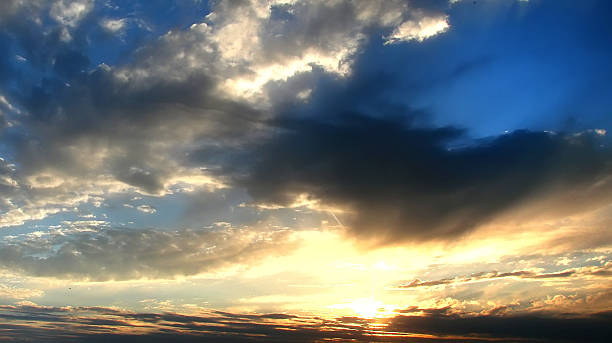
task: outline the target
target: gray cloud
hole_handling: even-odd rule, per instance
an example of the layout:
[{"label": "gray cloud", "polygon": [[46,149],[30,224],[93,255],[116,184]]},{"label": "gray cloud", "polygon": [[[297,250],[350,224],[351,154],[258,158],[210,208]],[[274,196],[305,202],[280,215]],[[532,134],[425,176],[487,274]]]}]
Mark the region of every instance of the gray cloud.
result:
[{"label": "gray cloud", "polygon": [[[71,6],[62,2],[46,3],[41,2],[40,6],[10,5],[15,10],[0,27],[0,45],[6,42],[6,73],[0,68],[0,75],[9,77],[11,72],[17,72],[11,53],[23,50],[24,64],[33,70],[15,80],[18,85],[5,94],[24,114],[14,119],[15,127],[9,130],[3,140],[14,152],[14,161],[20,165],[19,173],[25,177],[49,170],[68,176],[75,176],[87,181],[101,175],[112,175],[115,179],[141,189],[149,194],[163,191],[165,181],[180,169],[174,157],[187,144],[204,136],[209,140],[220,137],[241,136],[259,114],[249,106],[214,94],[219,79],[223,79],[215,65],[218,60],[214,50],[210,53],[198,48],[206,42],[207,37],[196,29],[176,32],[140,47],[133,55],[130,63],[114,67],[102,65],[93,68],[86,53],[88,42],[107,39],[98,35],[100,29],[96,21],[90,18],[88,12],[80,20],[70,17],[65,24],[61,12]],[[193,66],[176,56],[187,50],[188,58],[198,61],[198,66]],[[40,23],[34,19],[54,14],[59,20]],[[73,39],[65,40],[62,35],[67,26]],[[103,7],[90,7],[86,11],[104,11]],[[204,42],[195,47],[194,41]],[[57,13],[48,14],[54,8]]]},{"label": "gray cloud", "polygon": [[[219,149],[254,140],[267,132],[264,121],[279,114],[268,108],[265,101],[255,103],[242,91],[229,84],[260,75],[268,75],[254,88],[255,93],[266,93],[267,76],[282,83],[294,74],[275,79],[277,72],[267,73],[264,68],[285,68],[298,60],[300,67],[293,71],[305,73],[321,68],[335,75],[346,72],[356,52],[368,37],[392,30],[405,21],[442,16],[444,7],[397,1],[374,3],[368,1],[329,3],[317,1],[275,6],[252,1],[211,3],[213,14],[186,28],[176,28],[155,39],[143,40],[115,66],[94,65],[94,58],[88,55],[94,44],[105,44],[114,38],[101,31],[98,17],[108,15],[108,8],[99,3],[87,2],[78,13],[71,13],[70,4],[60,1],[3,2],[5,19],[0,25],[0,47],[5,47],[0,64],[0,79],[12,80],[16,85],[1,90],[23,115],[13,117],[14,126],[4,128],[3,142],[11,152],[11,161],[17,165],[18,192],[4,195],[29,214],[14,213],[2,226],[20,224],[30,219],[41,219],[49,212],[46,203],[33,195],[42,191],[28,188],[28,179],[47,175],[58,180],[73,179],[69,190],[65,187],[45,188],[46,198],[65,199],[64,204],[53,202],[55,212],[81,201],[93,193],[110,192],[120,188],[109,184],[109,179],[129,185],[144,193],[163,194],[170,179],[185,172],[183,156],[195,145],[215,146]],[[15,61],[19,52],[21,58],[21,68]],[[226,35],[245,38],[241,40],[228,39]],[[246,32],[251,32],[260,39],[253,40]],[[189,3],[179,3],[177,7],[189,7]],[[146,17],[146,13],[135,9],[135,13]]]},{"label": "gray cloud", "polygon": [[21,237],[3,242],[0,246],[0,266],[30,275],[93,281],[167,278],[185,275],[191,275],[216,270],[225,266],[239,264],[249,265],[257,262],[261,256],[278,254],[290,250],[294,243],[290,241],[289,233],[284,231],[268,232],[255,232],[246,230],[218,229],[185,230],[168,232],[145,229],[88,229],[84,231],[66,232],[62,231],[52,232],[38,236]]},{"label": "gray cloud", "polygon": [[464,233],[517,207],[538,204],[542,212],[530,215],[568,214],[610,202],[610,180],[612,155],[608,148],[599,148],[598,134],[591,132],[573,134],[520,131],[455,148],[452,143],[463,137],[461,131],[452,128],[430,129],[414,129],[405,120],[349,115],[334,116],[332,112],[328,118],[278,121],[279,133],[270,140],[251,150],[252,164],[236,178],[238,183],[244,185],[258,202],[288,205],[300,194],[306,194],[326,205],[349,209],[353,214],[349,219],[350,230],[359,237],[382,243],[395,243],[409,239],[448,239]]}]

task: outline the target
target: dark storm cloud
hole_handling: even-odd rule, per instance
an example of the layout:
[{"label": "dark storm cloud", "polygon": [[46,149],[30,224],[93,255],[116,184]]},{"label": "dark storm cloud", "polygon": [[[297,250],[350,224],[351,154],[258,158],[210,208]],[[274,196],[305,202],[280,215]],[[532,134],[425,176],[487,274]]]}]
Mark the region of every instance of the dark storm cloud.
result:
[{"label": "dark storm cloud", "polygon": [[250,232],[246,230],[188,230],[168,232],[148,229],[92,229],[82,232],[58,232],[6,241],[0,244],[0,266],[30,275],[96,281],[115,280],[169,278],[185,275],[191,275],[214,270],[233,264],[250,264],[256,262],[260,256],[267,256],[290,250],[294,243],[290,242],[288,232]]},{"label": "dark storm cloud", "polygon": [[288,205],[298,194],[307,194],[326,205],[350,209],[354,213],[349,222],[350,229],[358,236],[388,243],[411,239],[448,239],[466,232],[527,201],[541,202],[572,199],[572,204],[557,202],[558,210],[567,213],[610,199],[611,151],[598,145],[599,134],[590,132],[572,134],[520,131],[453,148],[451,143],[463,137],[461,131],[452,128],[426,129],[411,128],[404,120],[393,118],[376,118],[350,114],[335,116],[331,112],[328,118],[278,121],[279,134],[251,151],[253,165],[238,180],[258,202]]}]

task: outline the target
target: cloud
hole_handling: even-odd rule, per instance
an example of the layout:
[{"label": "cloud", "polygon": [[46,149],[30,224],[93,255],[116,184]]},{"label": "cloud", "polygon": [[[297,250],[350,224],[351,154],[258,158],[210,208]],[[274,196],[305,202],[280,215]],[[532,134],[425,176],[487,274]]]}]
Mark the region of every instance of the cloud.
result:
[{"label": "cloud", "polygon": [[232,95],[262,102],[262,86],[271,81],[286,80],[298,73],[312,71],[315,66],[335,75],[346,76],[350,73],[354,57],[367,40],[376,33],[394,30],[389,39],[396,42],[414,39],[421,41],[443,31],[448,25],[443,11],[447,6],[439,6],[440,2],[391,1],[259,1],[254,0],[237,2],[220,2],[207,17],[211,30],[211,39],[217,43],[222,61],[233,67],[239,66],[247,71],[231,77],[222,85]]},{"label": "cloud", "polygon": [[394,30],[391,35],[386,38],[387,39],[386,43],[395,43],[413,40],[422,41],[428,38],[432,37],[445,31],[449,28],[448,19],[445,15],[435,18],[426,17],[417,21],[408,21],[403,23]]},{"label": "cloud", "polygon": [[461,146],[452,145],[463,137],[462,131],[452,128],[427,129],[413,128],[404,119],[367,117],[359,115],[330,115],[317,119],[277,120],[278,134],[249,151],[252,163],[235,178],[259,202],[290,206],[296,197],[304,194],[326,206],[343,210],[351,232],[362,239],[370,239],[379,243],[396,243],[407,240],[451,239],[496,218],[520,205],[546,204],[536,208],[544,211],[536,215],[567,214],[591,207],[601,206],[610,200],[610,164],[612,157],[610,149],[598,147],[598,135],[588,132],[573,134],[520,131]]},{"label": "cloud", "polygon": [[[58,307],[42,306],[31,303],[24,303],[14,306],[0,306],[0,315],[4,322],[0,326],[16,338],[26,336],[41,342],[68,341],[83,341],[94,342],[111,340],[115,342],[131,341],[142,342],[195,342],[205,340],[211,340],[229,342],[310,341],[328,338],[355,339],[363,342],[370,336],[367,329],[346,324],[341,321],[327,321],[319,318],[301,317],[279,313],[255,314],[239,314],[212,310],[197,314],[163,313],[141,313],[111,308],[97,307]],[[47,324],[43,327],[24,325],[28,320]],[[140,326],[138,332],[133,330]]]},{"label": "cloud", "polygon": [[[195,174],[194,169],[183,166],[181,157],[196,144],[214,145],[220,149],[250,140],[266,131],[264,121],[276,115],[263,100],[269,82],[283,82],[299,73],[318,73],[321,69],[332,75],[347,75],[357,53],[369,37],[381,37],[404,23],[442,17],[447,6],[401,1],[375,2],[368,1],[310,2],[260,1],[225,2],[214,3],[209,14],[184,28],[175,28],[154,39],[143,40],[131,51],[121,51],[126,56],[122,63],[111,66],[98,62],[96,45],[104,46],[110,38],[103,32],[123,30],[125,24],[119,11],[120,6],[99,6],[90,1],[55,0],[48,2],[9,2],[2,5],[7,9],[6,18],[0,25],[0,46],[6,45],[6,63],[0,63],[0,81],[5,78],[13,83],[5,97],[21,115],[12,117],[2,115],[0,123],[6,133],[2,139],[10,154],[2,155],[18,167],[13,178],[18,184],[7,197],[13,204],[1,225],[12,226],[60,212],[74,205],[87,202],[91,197],[134,189],[143,193],[161,195],[170,193],[173,181]],[[70,180],[70,187],[46,187],[45,199],[64,199],[45,202],[39,199],[40,189],[28,189],[26,180],[49,174],[56,180]],[[22,67],[15,66],[14,55],[23,56]],[[253,104],[251,94],[260,99]],[[40,20],[48,15],[52,20]]]},{"label": "cloud", "polygon": [[82,227],[74,230],[56,230],[34,235],[19,236],[0,244],[0,266],[29,275],[81,280],[101,281],[112,280],[171,278],[214,271],[224,267],[257,263],[261,257],[280,253],[295,245],[289,233],[284,231],[262,232],[234,229],[211,229],[172,231],[159,231],[148,229],[112,229],[89,227]]},{"label": "cloud", "polygon": [[60,23],[69,27],[74,27],[90,12],[93,7],[93,1],[89,0],[73,0],[69,1],[63,0],[57,0],[52,5],[49,13],[52,18]]},{"label": "cloud", "polygon": [[26,299],[44,296],[44,291],[31,289],[14,287],[5,285],[0,283],[0,298],[19,299]]},{"label": "cloud", "polygon": [[9,17],[15,15],[16,12],[25,8],[39,8],[44,2],[44,0],[33,0],[29,1],[19,0],[5,0],[0,3],[0,17]]},{"label": "cloud", "polygon": [[50,172],[39,172],[28,176],[22,175],[16,165],[0,159],[0,194],[2,198],[0,205],[0,228],[22,225],[26,222],[32,220],[44,219],[50,215],[68,211],[77,212],[78,206],[88,203],[99,202],[101,196],[106,192],[126,192],[130,189],[122,184],[107,177],[97,177],[84,181],[78,178]]},{"label": "cloud", "polygon": [[609,262],[601,266],[590,266],[563,270],[556,272],[550,272],[546,273],[529,270],[523,270],[508,272],[500,272],[496,271],[475,273],[471,275],[459,277],[427,281],[423,281],[416,279],[406,284],[402,284],[397,287],[402,288],[407,288],[428,287],[442,285],[459,285],[474,282],[496,280],[506,278],[526,279],[535,280],[553,280],[566,281],[574,278],[595,277],[607,278],[612,276],[612,262]]},{"label": "cloud", "polygon": [[[126,80],[126,74],[132,75],[145,68],[146,62],[136,58],[135,64],[114,69],[103,64],[92,70],[87,44],[105,43],[98,22],[89,19],[105,9],[93,6],[93,1],[54,1],[40,6],[16,4],[9,6],[14,11],[0,26],[0,45],[6,37],[6,59],[14,52],[24,56],[24,68],[7,62],[7,74],[0,69],[0,77],[11,77],[9,70],[19,74],[6,97],[24,114],[14,118],[14,127],[2,137],[13,159],[20,167],[17,172],[24,178],[43,173],[51,173],[65,178],[80,177],[85,185],[102,176],[113,175],[116,179],[140,188],[149,193],[163,192],[168,177],[181,177],[183,173],[175,173],[177,166],[169,156],[160,156],[162,149],[188,141],[190,137],[177,137],[171,133],[180,128],[185,136],[189,127],[193,134],[203,134],[207,126],[214,132],[212,121],[202,122],[201,114],[222,110],[211,102],[232,104],[209,95],[212,81],[207,77],[193,70],[182,80],[170,80],[159,77],[150,77],[140,84],[142,78]],[[235,104],[229,111],[247,112],[246,107]],[[55,22],[37,20],[45,15],[46,9]],[[64,29],[69,30],[70,40],[63,39]],[[174,114],[159,121],[162,112]],[[154,140],[162,141],[157,144],[149,144]],[[230,121],[230,115],[220,121]],[[238,126],[227,124],[226,129]],[[163,128],[163,133],[152,128]],[[202,96],[209,100],[198,101]]]},{"label": "cloud", "polygon": [[139,211],[140,211],[144,213],[153,214],[157,212],[157,210],[153,207],[149,205],[140,205],[135,208]]},{"label": "cloud", "polygon": [[100,24],[104,29],[111,33],[114,33],[121,32],[124,28],[126,24],[127,19],[124,18],[120,19],[112,19],[108,18],[101,21]]},{"label": "cloud", "polygon": [[[21,173],[29,175],[48,170],[55,174],[78,177],[87,182],[101,176],[112,176],[117,180],[140,189],[148,193],[163,193],[168,180],[186,175],[182,171],[193,174],[181,167],[175,153],[197,136],[207,134],[209,139],[221,138],[231,134],[240,134],[256,120],[257,112],[244,105],[227,100],[222,100],[211,95],[212,80],[202,75],[191,75],[188,80],[170,81],[150,77],[146,80],[130,82],[124,80],[113,71],[101,67],[87,75],[83,75],[69,86],[57,83],[38,89],[23,100],[22,104],[30,115],[20,123],[29,129],[27,137],[19,136],[12,142],[18,152],[16,160],[21,166]],[[173,111],[172,119],[165,116],[166,111]]]},{"label": "cloud", "polygon": [[[42,306],[31,303],[22,303],[17,305],[0,307],[1,326],[10,338],[28,337],[41,342],[69,341],[158,342],[170,341],[177,342],[195,342],[203,340],[220,340],[232,342],[264,342],[277,341],[308,342],[322,340],[348,340],[358,342],[384,341],[389,342],[455,342],[459,341],[486,342],[493,338],[511,341],[524,339],[546,342],[554,342],[562,339],[568,342],[604,342],[608,336],[611,321],[609,312],[580,316],[568,314],[564,316],[524,314],[511,316],[450,314],[446,309],[412,309],[411,312],[426,312],[423,316],[401,315],[379,322],[362,318],[346,317],[326,319],[277,313],[259,314],[242,314],[210,310],[196,314],[164,313],[141,313],[113,308],[95,307],[58,307]],[[28,325],[32,320],[46,325]]]},{"label": "cloud", "polygon": [[489,337],[509,339],[521,339],[551,341],[566,340],[570,342],[604,342],[609,332],[608,326],[611,322],[609,311],[588,316],[573,317],[569,316],[565,317],[546,314],[522,314],[506,316],[484,315],[470,316],[451,314],[445,311],[429,311],[429,315],[421,316],[399,316],[393,319],[388,329],[403,332],[428,333],[428,334],[449,336],[453,335],[479,337]]},{"label": "cloud", "polygon": [[[54,1],[50,9],[57,23],[46,36],[39,33],[42,24],[23,25],[11,20],[2,28],[22,46],[27,61],[41,70],[54,70],[35,82],[21,84],[22,91],[12,93],[9,100],[24,112],[8,136],[19,176],[11,178],[20,184],[11,190],[12,211],[3,226],[15,225],[62,211],[70,205],[86,202],[94,194],[107,194],[132,188],[144,193],[160,195],[171,193],[172,181],[193,173],[182,158],[195,146],[212,146],[225,153],[237,145],[257,145],[263,137],[273,137],[249,152],[252,165],[222,160],[224,170],[237,181],[231,186],[245,186],[257,201],[286,205],[304,193],[325,206],[345,211],[350,230],[361,238],[384,242],[455,237],[503,214],[525,200],[546,201],[562,194],[560,183],[567,182],[573,186],[564,199],[578,196],[581,200],[560,207],[559,212],[577,210],[573,204],[589,208],[605,200],[607,153],[590,149],[591,132],[579,137],[523,132],[500,137],[465,148],[446,150],[450,141],[465,138],[457,128],[424,129],[404,127],[400,120],[341,115],[348,112],[370,113],[375,110],[411,118],[423,116],[420,112],[400,105],[380,96],[398,80],[384,74],[375,79],[351,78],[353,68],[363,68],[358,53],[369,45],[387,42],[420,41],[448,29],[448,2],[396,1],[281,2],[251,1],[215,3],[207,17],[184,29],[174,29],[134,50],[127,62],[113,67],[102,64],[92,68],[85,44],[101,23],[87,19],[97,8],[86,1],[72,2]],[[70,179],[77,196],[67,187],[54,187],[56,201],[29,203],[25,199],[37,199],[21,180],[35,177],[48,173],[59,179]],[[328,80],[340,75],[348,84],[370,81],[351,97],[322,99],[319,79]],[[310,95],[302,113],[276,107],[286,96],[270,91],[287,86],[292,93]],[[293,117],[317,112],[331,116],[327,119],[315,118],[292,122]],[[252,94],[274,96],[268,107],[265,101],[250,102]],[[62,41],[61,26],[69,27],[74,40]],[[35,17],[39,7],[23,8],[11,5]],[[218,167],[209,161],[200,160],[199,168]],[[361,108],[349,106],[344,101],[358,102]],[[375,156],[374,163],[361,158],[366,156]],[[224,182],[228,175],[215,175]],[[241,39],[226,39],[235,34]],[[53,198],[48,188],[46,199]]]}]

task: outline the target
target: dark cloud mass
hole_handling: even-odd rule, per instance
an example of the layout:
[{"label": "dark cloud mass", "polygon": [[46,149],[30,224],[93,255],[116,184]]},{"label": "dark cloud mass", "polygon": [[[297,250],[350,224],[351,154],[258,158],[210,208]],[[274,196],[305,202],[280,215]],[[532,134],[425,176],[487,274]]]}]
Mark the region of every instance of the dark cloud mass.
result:
[{"label": "dark cloud mass", "polygon": [[[412,239],[448,239],[466,232],[525,202],[553,202],[551,212],[562,209],[569,213],[585,206],[595,206],[610,198],[609,180],[612,157],[610,150],[600,147],[598,133],[586,132],[577,134],[519,131],[461,146],[452,146],[463,134],[454,128],[425,129],[412,128],[399,118],[377,118],[355,115],[335,116],[330,112],[325,119],[279,121],[279,135],[251,151],[254,161],[246,176],[239,177],[239,181],[258,202],[289,205],[299,194],[306,194],[326,205],[352,211],[349,227],[356,235],[386,243]],[[571,199],[573,204],[554,203],[559,199]]]}]

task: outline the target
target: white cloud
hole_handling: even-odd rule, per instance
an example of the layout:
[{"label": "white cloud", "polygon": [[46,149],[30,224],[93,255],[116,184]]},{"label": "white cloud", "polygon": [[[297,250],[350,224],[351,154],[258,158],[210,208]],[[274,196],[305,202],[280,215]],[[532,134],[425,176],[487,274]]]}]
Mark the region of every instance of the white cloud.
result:
[{"label": "white cloud", "polygon": [[219,91],[228,97],[248,100],[253,104],[266,105],[264,86],[271,81],[283,81],[297,74],[312,71],[314,66],[341,77],[350,74],[354,57],[367,39],[371,28],[394,32],[388,39],[397,42],[409,40],[421,41],[445,31],[449,26],[445,14],[433,9],[413,8],[407,2],[398,0],[380,1],[279,1],[251,0],[238,3],[218,2],[202,23],[192,25],[187,31],[171,31],[160,40],[160,45],[149,53],[147,63],[136,68],[124,69],[117,72],[118,77],[125,80],[145,79],[152,76],[171,77],[175,79],[184,78],[196,71],[219,76]]},{"label": "white cloud", "polygon": [[296,74],[310,71],[314,65],[339,76],[349,75],[353,57],[367,38],[366,32],[369,28],[378,27],[395,30],[391,38],[395,41],[415,39],[421,41],[446,30],[448,26],[445,15],[434,12],[430,13],[418,8],[412,8],[404,1],[315,1],[301,2],[257,1],[253,0],[241,6],[218,6],[208,18],[211,25],[211,40],[218,45],[221,59],[231,66],[242,67],[246,72],[230,76],[222,86],[223,90],[233,96],[238,96],[251,100],[262,101],[263,85],[270,81],[283,81]]},{"label": "white cloud", "polygon": [[50,215],[58,213],[63,211],[65,209],[54,207],[46,206],[41,208],[36,207],[32,208],[18,208],[12,209],[3,213],[0,217],[0,228],[21,225],[23,225],[26,221],[43,219]]},{"label": "white cloud", "polygon": [[135,208],[138,210],[138,211],[149,214],[153,214],[157,212],[157,210],[153,207],[149,205],[140,205]]},{"label": "white cloud", "polygon": [[50,17],[59,23],[63,26],[60,31],[60,39],[64,42],[69,42],[73,39],[70,30],[78,25],[81,20],[93,9],[94,0],[58,0],[52,5],[49,13]]},{"label": "white cloud", "polygon": [[115,33],[119,32],[125,27],[126,23],[126,19],[124,18],[122,19],[105,19],[100,22],[100,25],[107,31],[111,33]]},{"label": "white cloud", "polygon": [[90,12],[93,7],[93,1],[89,0],[58,0],[51,6],[50,15],[53,19],[66,26],[70,27],[74,27]]},{"label": "white cloud", "polygon": [[449,27],[447,16],[440,16],[438,17],[424,17],[417,21],[412,20],[404,22],[395,29],[391,35],[387,38],[386,43],[396,43],[406,41],[415,40],[420,42],[424,40],[446,31]]}]

